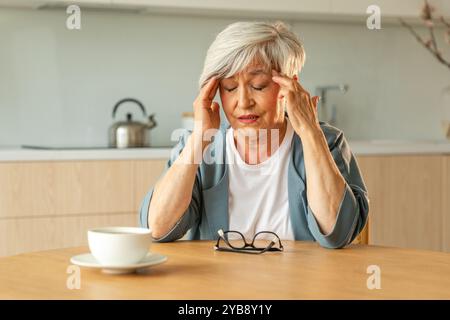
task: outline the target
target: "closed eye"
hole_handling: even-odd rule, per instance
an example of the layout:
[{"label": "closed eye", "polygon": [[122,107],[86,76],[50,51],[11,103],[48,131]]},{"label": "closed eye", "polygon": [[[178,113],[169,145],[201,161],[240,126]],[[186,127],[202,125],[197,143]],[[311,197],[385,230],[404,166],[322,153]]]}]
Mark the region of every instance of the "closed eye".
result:
[{"label": "closed eye", "polygon": [[[266,89],[265,85],[264,87],[251,87],[254,89],[258,91],[262,91],[265,87]],[[231,92],[237,88],[235,87],[236,88],[228,89],[224,89],[228,92]]]},{"label": "closed eye", "polygon": [[260,91],[264,89],[266,87],[259,87],[261,88],[253,87],[253,89]]}]

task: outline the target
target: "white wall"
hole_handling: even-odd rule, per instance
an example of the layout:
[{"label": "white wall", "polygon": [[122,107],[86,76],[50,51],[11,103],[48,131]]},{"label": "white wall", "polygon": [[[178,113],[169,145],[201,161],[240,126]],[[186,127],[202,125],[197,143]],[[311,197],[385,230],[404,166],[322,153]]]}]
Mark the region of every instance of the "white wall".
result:
[{"label": "white wall", "polygon": [[[217,33],[234,20],[227,19],[173,16],[159,16],[114,12],[82,11],[82,31],[70,31],[65,28],[65,9],[36,11],[26,10],[0,9],[0,145],[41,144],[106,145],[108,127],[112,123],[111,112],[114,103],[124,97],[135,97],[143,102],[149,113],[155,112],[159,126],[153,130],[153,145],[169,145],[172,130],[180,126],[181,112],[190,111],[197,92],[197,83],[207,49]],[[350,139],[441,139],[439,93],[443,87],[450,84],[450,71],[438,63],[400,26],[384,26],[380,31],[369,31],[364,25],[304,23],[297,22],[292,25],[304,42],[307,55],[306,65],[300,77],[307,89],[313,91],[316,85],[331,84],[344,82],[350,84],[350,90],[345,96],[335,92],[328,97],[339,105],[338,124]],[[117,115],[123,118],[126,111],[135,110],[141,120],[139,111],[129,104]]]}]

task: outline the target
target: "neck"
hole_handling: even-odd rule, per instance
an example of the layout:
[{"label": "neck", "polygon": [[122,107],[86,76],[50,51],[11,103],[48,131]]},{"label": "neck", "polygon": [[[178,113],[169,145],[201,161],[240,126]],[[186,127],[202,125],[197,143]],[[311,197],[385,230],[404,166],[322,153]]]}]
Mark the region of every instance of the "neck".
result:
[{"label": "neck", "polygon": [[282,122],[269,129],[257,129],[249,133],[248,132],[242,133],[239,130],[234,132],[234,142],[239,154],[246,164],[258,164],[266,160],[277,151],[285,136],[287,131],[287,121],[285,117]]}]

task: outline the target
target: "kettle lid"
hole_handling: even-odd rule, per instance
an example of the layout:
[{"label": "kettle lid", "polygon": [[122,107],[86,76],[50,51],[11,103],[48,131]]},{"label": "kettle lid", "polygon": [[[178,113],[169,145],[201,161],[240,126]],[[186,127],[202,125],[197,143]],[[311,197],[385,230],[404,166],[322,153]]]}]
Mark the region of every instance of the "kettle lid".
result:
[{"label": "kettle lid", "polygon": [[[119,121],[114,123],[111,127],[114,131],[115,130],[120,127],[123,127],[129,129],[150,129],[156,126],[156,122],[153,118],[155,114],[149,115],[148,123],[144,123],[137,121],[133,120],[132,113],[126,113],[126,120]],[[142,111],[144,116],[146,116],[146,111],[143,105],[139,100],[132,98],[124,98],[116,103],[113,109],[112,115],[114,119],[119,106],[126,102],[132,102],[138,105]]]}]

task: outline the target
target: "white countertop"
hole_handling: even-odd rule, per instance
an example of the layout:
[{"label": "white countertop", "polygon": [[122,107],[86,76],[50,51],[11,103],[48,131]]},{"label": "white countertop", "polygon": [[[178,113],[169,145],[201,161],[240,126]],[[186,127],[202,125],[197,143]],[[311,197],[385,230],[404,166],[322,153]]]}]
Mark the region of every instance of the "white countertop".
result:
[{"label": "white countertop", "polygon": [[410,140],[412,141],[402,140],[372,140],[368,141],[350,140],[349,143],[353,153],[356,155],[385,155],[424,154],[450,154],[450,141],[442,140],[426,140],[418,141]]},{"label": "white countertop", "polygon": [[[79,160],[113,160],[136,159],[168,159],[172,148],[141,148],[119,149],[93,149],[57,150],[27,149],[18,147],[0,148],[0,161],[36,161]],[[371,155],[390,155],[413,154],[450,154],[450,141],[412,141],[390,140],[376,140],[366,141],[350,140],[349,143],[353,153],[358,156]]]},{"label": "white countertop", "polygon": [[110,160],[143,159],[168,159],[170,156],[171,148],[139,148],[117,149],[81,149],[47,150],[37,149],[15,148],[0,148],[0,161],[32,161],[85,160]]}]

